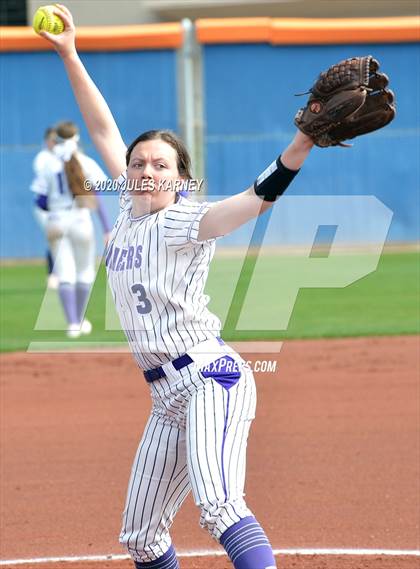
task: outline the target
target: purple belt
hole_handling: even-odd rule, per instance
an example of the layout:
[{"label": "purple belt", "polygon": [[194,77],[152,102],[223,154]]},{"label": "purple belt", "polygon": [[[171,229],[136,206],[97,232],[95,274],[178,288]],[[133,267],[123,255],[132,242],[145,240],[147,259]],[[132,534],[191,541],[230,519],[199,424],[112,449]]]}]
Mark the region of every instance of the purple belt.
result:
[{"label": "purple belt", "polygon": [[[156,380],[167,376],[164,371],[162,366],[159,367],[144,371],[144,375],[147,382],[150,383]],[[187,353],[169,362],[175,368],[176,372],[185,367],[193,362],[193,360]],[[220,337],[216,337],[220,345],[224,345],[224,341]]]}]

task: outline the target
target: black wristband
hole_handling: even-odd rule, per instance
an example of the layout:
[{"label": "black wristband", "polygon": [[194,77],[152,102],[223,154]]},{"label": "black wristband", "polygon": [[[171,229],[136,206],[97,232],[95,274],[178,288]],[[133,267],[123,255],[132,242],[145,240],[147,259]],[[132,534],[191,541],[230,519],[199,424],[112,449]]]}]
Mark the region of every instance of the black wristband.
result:
[{"label": "black wristband", "polygon": [[291,170],[284,166],[281,161],[281,155],[260,174],[254,184],[254,190],[256,195],[265,201],[274,202],[279,196],[283,194],[298,172],[300,170]]}]

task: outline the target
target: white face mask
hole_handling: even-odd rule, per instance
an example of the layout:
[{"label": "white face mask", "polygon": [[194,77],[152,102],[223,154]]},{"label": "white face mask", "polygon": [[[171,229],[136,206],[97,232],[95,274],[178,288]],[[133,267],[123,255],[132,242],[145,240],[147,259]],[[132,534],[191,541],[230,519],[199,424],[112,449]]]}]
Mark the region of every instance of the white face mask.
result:
[{"label": "white face mask", "polygon": [[64,140],[59,138],[58,143],[54,146],[53,151],[54,154],[65,162],[68,162],[71,158],[73,154],[77,151],[78,145],[79,135],[76,134],[71,138]]}]

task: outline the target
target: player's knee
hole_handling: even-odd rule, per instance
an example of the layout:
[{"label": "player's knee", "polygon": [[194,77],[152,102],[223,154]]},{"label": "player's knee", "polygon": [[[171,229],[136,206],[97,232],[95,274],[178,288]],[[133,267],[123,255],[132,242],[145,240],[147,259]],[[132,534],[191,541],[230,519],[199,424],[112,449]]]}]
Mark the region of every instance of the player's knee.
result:
[{"label": "player's knee", "polygon": [[119,539],[120,543],[124,545],[132,559],[136,561],[144,562],[150,560],[149,556],[151,552],[150,545],[147,545],[144,540],[144,536],[141,536],[141,532],[137,531],[135,532],[121,534]]},{"label": "player's knee", "polygon": [[71,265],[67,265],[60,263],[54,265],[54,272],[58,279],[60,284],[67,283],[75,286],[76,280],[76,275],[74,270]]},{"label": "player's knee", "polygon": [[206,529],[212,537],[218,541],[226,529],[238,521],[242,518],[252,515],[252,513],[248,508],[244,500],[240,499],[227,501],[223,503],[215,504],[202,504],[201,507],[200,526]]},{"label": "player's knee", "polygon": [[95,277],[95,272],[93,268],[89,267],[90,268],[85,268],[81,270],[80,269],[76,271],[76,280],[78,283],[82,283],[88,285],[92,285],[94,281]]}]

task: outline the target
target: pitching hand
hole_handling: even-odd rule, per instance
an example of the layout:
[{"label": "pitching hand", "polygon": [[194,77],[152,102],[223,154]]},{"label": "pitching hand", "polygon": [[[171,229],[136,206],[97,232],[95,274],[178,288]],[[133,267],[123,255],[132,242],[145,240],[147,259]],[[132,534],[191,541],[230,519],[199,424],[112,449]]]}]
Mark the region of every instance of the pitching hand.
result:
[{"label": "pitching hand", "polygon": [[43,37],[51,43],[59,54],[63,59],[69,55],[76,52],[75,41],[75,28],[71,12],[63,4],[54,4],[54,13],[61,18],[64,23],[64,31],[60,34],[55,35],[45,31],[40,32],[39,35]]}]

